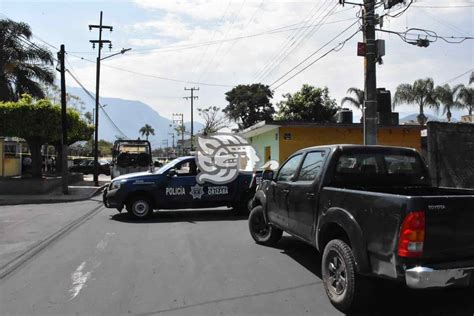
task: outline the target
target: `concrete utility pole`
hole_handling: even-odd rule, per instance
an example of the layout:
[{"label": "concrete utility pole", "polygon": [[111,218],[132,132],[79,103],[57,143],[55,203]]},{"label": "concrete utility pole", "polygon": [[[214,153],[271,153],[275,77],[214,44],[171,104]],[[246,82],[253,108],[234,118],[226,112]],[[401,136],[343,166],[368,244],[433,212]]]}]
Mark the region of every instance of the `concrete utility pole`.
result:
[{"label": "concrete utility pole", "polygon": [[100,15],[100,21],[99,25],[89,25],[90,30],[97,28],[99,29],[99,40],[89,40],[93,44],[93,48],[95,48],[95,44],[98,44],[98,55],[96,65],[97,65],[96,74],[96,84],[95,117],[95,130],[94,153],[94,182],[95,186],[99,186],[98,179],[98,171],[99,167],[98,162],[98,137],[99,115],[99,95],[100,75],[100,71],[101,51],[104,43],[109,43],[109,47],[111,50],[112,45],[110,40],[102,40],[102,30],[107,29],[111,31],[113,30],[113,26],[106,26],[102,25],[103,17],[103,13],[101,10]]},{"label": "concrete utility pole", "polygon": [[375,16],[375,0],[364,0],[364,12],[363,17],[364,25],[363,29],[364,41],[366,45],[365,62],[365,95],[364,106],[365,110],[364,117],[364,145],[377,145],[377,101],[376,78],[376,66],[377,58],[375,35],[375,25],[376,21]]},{"label": "concrete utility pole", "polygon": [[181,127],[181,131],[182,147],[182,156],[186,155],[185,154],[184,143],[184,117],[183,113],[173,113],[173,123],[179,123]]},{"label": "concrete utility pole", "polygon": [[56,163],[61,163],[62,183],[62,191],[64,195],[68,194],[68,179],[67,156],[68,149],[67,136],[67,122],[66,99],[66,95],[65,72],[65,46],[62,44],[60,47],[60,51],[58,54],[58,59],[60,63],[60,75],[61,97],[61,111],[62,131],[61,154],[61,161]]},{"label": "concrete utility pole", "polygon": [[184,90],[189,91],[191,91],[191,96],[189,97],[184,97],[184,99],[191,99],[191,134],[190,145],[190,149],[192,152],[194,148],[193,145],[193,101],[194,99],[198,99],[198,96],[194,96],[193,94],[194,90],[199,91],[199,87],[197,88],[194,87],[189,89],[185,87]]}]

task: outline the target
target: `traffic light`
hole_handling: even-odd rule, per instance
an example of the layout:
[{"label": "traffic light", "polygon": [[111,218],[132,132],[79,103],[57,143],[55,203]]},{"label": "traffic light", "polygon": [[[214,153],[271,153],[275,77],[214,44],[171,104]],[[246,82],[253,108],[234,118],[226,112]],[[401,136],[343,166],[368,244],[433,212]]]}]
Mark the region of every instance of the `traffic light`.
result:
[{"label": "traffic light", "polygon": [[384,0],[384,9],[389,9],[396,5],[400,3],[404,3],[406,1],[402,0]]}]

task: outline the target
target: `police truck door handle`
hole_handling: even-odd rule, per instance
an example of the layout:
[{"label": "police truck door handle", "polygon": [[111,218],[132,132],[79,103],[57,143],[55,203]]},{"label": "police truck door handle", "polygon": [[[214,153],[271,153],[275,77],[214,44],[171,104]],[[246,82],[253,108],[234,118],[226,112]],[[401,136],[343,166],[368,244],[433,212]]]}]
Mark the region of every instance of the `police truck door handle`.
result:
[{"label": "police truck door handle", "polygon": [[307,200],[308,199],[313,199],[315,195],[314,193],[306,193]]},{"label": "police truck door handle", "polygon": [[283,189],[282,192],[286,194],[288,194],[289,193],[289,189]]}]

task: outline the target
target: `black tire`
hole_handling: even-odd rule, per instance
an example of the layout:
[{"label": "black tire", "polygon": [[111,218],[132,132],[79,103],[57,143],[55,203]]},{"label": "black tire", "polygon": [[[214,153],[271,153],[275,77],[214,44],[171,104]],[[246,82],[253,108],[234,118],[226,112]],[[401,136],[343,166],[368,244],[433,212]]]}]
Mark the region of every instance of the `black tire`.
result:
[{"label": "black tire", "polygon": [[368,305],[369,299],[371,292],[371,285],[367,279],[357,273],[356,268],[355,259],[351,248],[343,241],[338,239],[334,239],[327,244],[324,250],[322,260],[322,277],[326,293],[332,304],[339,310],[345,313],[357,311],[363,307]]},{"label": "black tire", "polygon": [[250,234],[256,243],[268,246],[274,245],[281,239],[283,231],[280,229],[266,222],[264,217],[263,208],[262,206],[255,206],[250,213],[248,222]]},{"label": "black tire", "polygon": [[143,219],[147,218],[151,216],[153,212],[153,205],[148,197],[144,196],[135,196],[130,199],[127,203],[126,207],[129,214],[133,217],[139,219]]}]

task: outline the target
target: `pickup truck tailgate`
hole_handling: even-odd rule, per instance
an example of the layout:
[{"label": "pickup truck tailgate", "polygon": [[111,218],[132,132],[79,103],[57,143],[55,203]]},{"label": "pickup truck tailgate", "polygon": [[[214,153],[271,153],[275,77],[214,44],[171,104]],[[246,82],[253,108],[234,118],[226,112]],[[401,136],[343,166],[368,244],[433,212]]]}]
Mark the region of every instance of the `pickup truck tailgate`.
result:
[{"label": "pickup truck tailgate", "polygon": [[418,210],[425,210],[425,238],[423,256],[424,258],[457,260],[458,259],[470,259],[474,258],[474,196],[470,195],[456,195],[458,196],[428,197],[418,197],[414,198],[417,202]]}]

